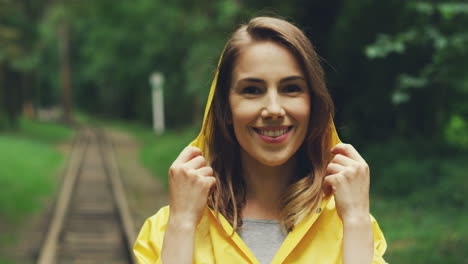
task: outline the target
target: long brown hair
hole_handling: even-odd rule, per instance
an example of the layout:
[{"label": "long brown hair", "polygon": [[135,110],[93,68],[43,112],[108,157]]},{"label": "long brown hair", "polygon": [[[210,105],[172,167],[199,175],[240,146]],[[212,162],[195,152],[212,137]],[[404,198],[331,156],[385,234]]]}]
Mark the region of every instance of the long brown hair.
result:
[{"label": "long brown hair", "polygon": [[297,152],[298,164],[298,172],[283,197],[281,209],[282,225],[286,230],[291,231],[296,223],[305,215],[318,206],[322,197],[322,183],[325,169],[329,160],[330,123],[333,117],[334,106],[325,84],[324,73],[312,44],[300,29],[285,20],[268,17],[258,17],[251,20],[245,25],[241,25],[232,35],[227,43],[218,67],[218,80],[209,116],[213,120],[211,134],[207,136],[207,144],[210,162],[217,180],[217,184],[209,198],[208,204],[216,213],[221,213],[236,230],[243,224],[239,216],[241,210],[245,203],[245,184],[241,175],[240,146],[235,136],[232,125],[226,121],[231,119],[231,113],[229,105],[229,95],[232,71],[238,55],[247,44],[260,41],[272,41],[287,48],[296,58],[304,73],[310,93],[310,104],[311,108],[309,126],[305,140]]}]

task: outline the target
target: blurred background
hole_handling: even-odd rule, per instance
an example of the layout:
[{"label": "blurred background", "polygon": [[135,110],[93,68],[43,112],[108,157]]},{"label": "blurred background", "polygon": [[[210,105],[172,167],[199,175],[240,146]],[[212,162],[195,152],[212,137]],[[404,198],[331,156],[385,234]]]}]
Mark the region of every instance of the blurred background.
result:
[{"label": "blurred background", "polygon": [[[59,185],[57,174],[65,161],[65,144],[73,138],[75,124],[86,123],[103,125],[131,134],[139,143],[138,160],[159,181],[166,185],[167,169],[183,147],[196,135],[202,120],[205,102],[218,57],[229,35],[239,24],[259,15],[280,16],[294,23],[304,30],[320,54],[327,76],[327,82],[336,106],[336,123],[342,140],[353,144],[370,164],[372,181],[371,190],[372,213],[377,219],[386,237],[388,245],[386,260],[391,263],[468,263],[468,196],[468,3],[464,1],[407,1],[336,0],[324,1],[298,0],[281,1],[205,0],[143,0],[125,1],[103,0],[0,0],[0,263],[15,263],[6,252],[22,243],[19,235],[29,221],[46,209]],[[164,103],[166,133],[156,136],[152,130],[152,116],[150,74],[160,71],[164,78]]]}]

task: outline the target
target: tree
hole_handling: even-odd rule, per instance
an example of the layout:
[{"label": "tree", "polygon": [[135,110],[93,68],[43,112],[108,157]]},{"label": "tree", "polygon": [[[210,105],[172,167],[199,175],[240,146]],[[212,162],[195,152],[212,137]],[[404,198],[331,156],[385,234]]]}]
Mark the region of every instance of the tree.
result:
[{"label": "tree", "polygon": [[28,109],[31,114],[32,104],[36,79],[36,71],[38,64],[39,44],[36,24],[40,19],[44,10],[47,5],[42,1],[36,0],[25,0],[23,1],[2,1],[0,11],[0,77],[0,96],[3,100],[2,104],[3,112],[7,117],[6,126],[15,126],[16,122],[16,118],[22,109]]},{"label": "tree", "polygon": [[401,66],[391,97],[391,101],[400,114],[399,130],[404,134],[417,133],[421,135],[435,143],[450,143],[458,147],[468,147],[468,85],[468,36],[466,29],[468,22],[468,4],[464,2],[444,1],[437,2],[418,1],[408,3],[406,8],[412,13],[414,22],[402,31],[394,34],[382,34],[378,35],[376,42],[366,48],[366,54],[370,59],[379,60],[395,55],[401,57],[402,64],[412,60],[417,54],[417,67],[410,69]]}]

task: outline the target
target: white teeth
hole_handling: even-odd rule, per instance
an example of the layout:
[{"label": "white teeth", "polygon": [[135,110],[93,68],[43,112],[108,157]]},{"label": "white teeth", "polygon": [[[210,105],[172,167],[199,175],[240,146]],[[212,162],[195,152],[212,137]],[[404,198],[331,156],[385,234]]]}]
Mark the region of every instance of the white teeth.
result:
[{"label": "white teeth", "polygon": [[286,128],[287,129],[271,130],[264,130],[258,129],[257,131],[261,134],[265,136],[272,137],[278,137],[284,135],[286,132],[287,134],[288,129]]}]

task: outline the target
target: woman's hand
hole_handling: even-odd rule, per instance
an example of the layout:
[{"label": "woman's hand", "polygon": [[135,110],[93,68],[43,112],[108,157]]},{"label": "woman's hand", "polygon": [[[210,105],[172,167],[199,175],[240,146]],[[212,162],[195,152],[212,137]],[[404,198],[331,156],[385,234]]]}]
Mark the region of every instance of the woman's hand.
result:
[{"label": "woman's hand", "polygon": [[197,225],[200,220],[204,210],[209,192],[211,188],[216,181],[213,175],[213,169],[207,165],[205,158],[201,154],[201,150],[195,147],[187,146],[180,154],[169,169],[170,212],[170,216],[169,221],[184,225]]},{"label": "woman's hand", "polygon": [[195,234],[196,227],[201,219],[207,200],[208,195],[211,188],[216,181],[213,175],[213,169],[207,165],[205,158],[201,156],[201,152],[198,148],[189,146],[184,149],[169,169],[170,212],[169,218],[163,241],[161,257],[164,264],[188,264],[193,263],[193,258]]},{"label": "woman's hand", "polygon": [[332,191],[335,197],[337,211],[342,221],[352,220],[356,218],[364,217],[369,218],[369,192],[370,178],[369,167],[365,161],[355,149],[352,145],[340,143],[331,149],[331,153],[335,155],[327,167],[326,174],[324,181],[324,188]]},{"label": "woman's hand", "polygon": [[369,192],[370,178],[369,167],[361,156],[351,145],[340,143],[331,149],[331,153],[335,155],[327,167],[326,174],[324,181],[324,188],[330,190],[334,193],[337,212],[343,223],[343,263],[348,264],[356,264],[371,263],[373,258],[374,245],[373,244],[373,233],[369,210]]}]

